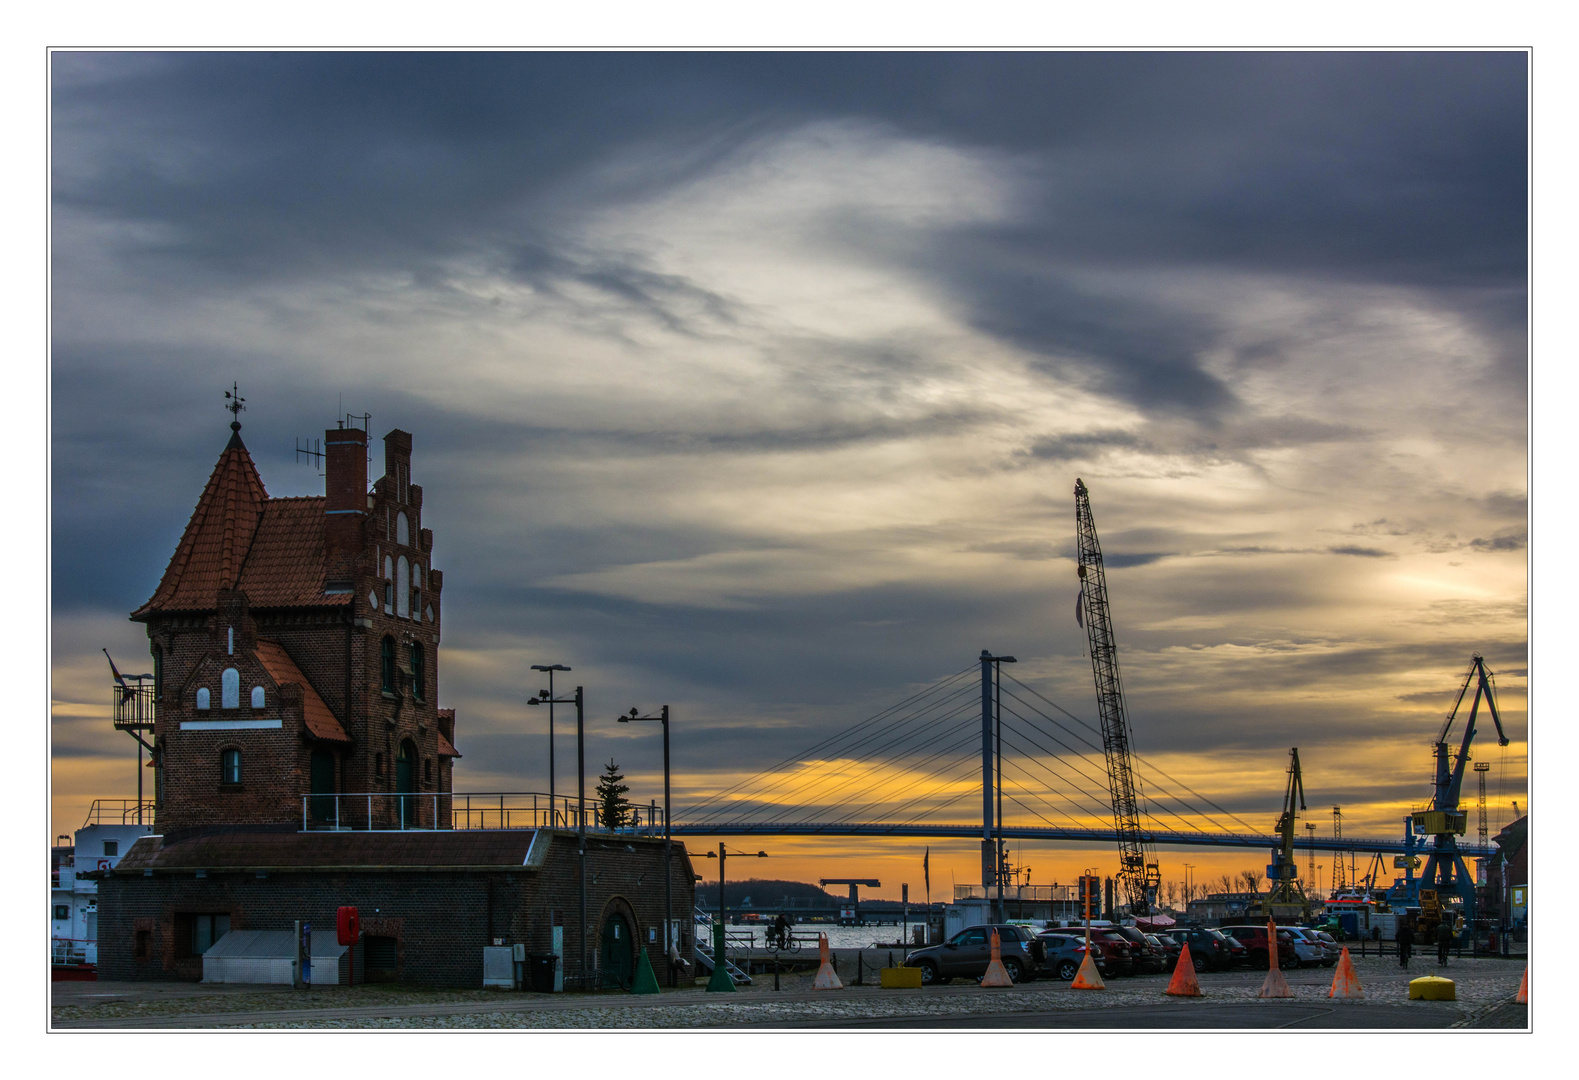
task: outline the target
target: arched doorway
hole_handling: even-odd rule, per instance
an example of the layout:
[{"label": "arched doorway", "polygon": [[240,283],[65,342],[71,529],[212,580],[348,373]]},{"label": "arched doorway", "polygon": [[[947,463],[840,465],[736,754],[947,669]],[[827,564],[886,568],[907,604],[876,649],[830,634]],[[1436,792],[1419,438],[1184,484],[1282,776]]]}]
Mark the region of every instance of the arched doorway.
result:
[{"label": "arched doorway", "polygon": [[326,748],[318,747],[312,750],[310,757],[310,792],[313,797],[310,801],[310,811],[313,822],[334,824],[336,818],[334,794],[336,790],[334,754]]},{"label": "arched doorway", "polygon": [[631,925],[622,913],[614,911],[606,918],[601,936],[601,949],[600,966],[603,988],[613,988],[630,989],[634,974],[634,933]]},{"label": "arched doorway", "polygon": [[397,799],[399,828],[413,827],[416,823],[416,799],[405,797],[415,794],[416,763],[417,755],[415,745],[408,739],[399,744],[395,766],[396,792],[401,797]]}]

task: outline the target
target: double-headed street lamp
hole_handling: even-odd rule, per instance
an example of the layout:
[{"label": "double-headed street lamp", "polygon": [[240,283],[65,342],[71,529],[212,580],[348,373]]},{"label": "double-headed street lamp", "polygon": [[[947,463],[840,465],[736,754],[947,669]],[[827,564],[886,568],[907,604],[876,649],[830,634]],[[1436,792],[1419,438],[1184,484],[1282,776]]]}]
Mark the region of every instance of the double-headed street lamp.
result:
[{"label": "double-headed street lamp", "polygon": [[673,941],[672,892],[672,841],[670,825],[670,760],[669,737],[669,706],[664,704],[658,715],[641,716],[637,707],[632,707],[628,715],[621,715],[616,720],[621,723],[657,721],[662,723],[663,751],[665,830],[664,865],[665,907],[664,937],[666,961],[668,965],[670,987],[676,986],[676,974],[674,960],[677,948]]},{"label": "double-headed street lamp", "polygon": [[[586,874],[584,730],[583,688],[577,685],[573,698],[555,699],[550,691],[539,691],[539,696],[529,699],[528,705],[564,703],[576,705],[577,725],[578,792],[577,821],[579,868],[579,914],[578,941],[581,987],[586,988],[589,965],[586,948],[587,936],[587,889]],[[551,800],[550,816],[555,812]],[[556,665],[555,670],[570,670]]]},{"label": "double-headed street lamp", "polygon": [[[724,894],[725,872],[725,863],[728,853],[725,846],[721,841],[717,852],[707,851],[706,857],[719,859],[719,921],[715,936],[715,968],[722,965],[725,935],[726,913]],[[764,858],[768,857],[765,851],[754,853],[738,851],[732,853],[738,856]]]},{"label": "double-headed street lamp", "polygon": [[547,672],[549,681],[549,690],[540,694],[549,703],[549,721],[548,725],[549,745],[549,781],[550,809],[552,814],[556,789],[554,740],[553,683],[553,672],[558,671],[571,671],[570,667],[560,664],[551,665],[531,665],[533,671]]}]

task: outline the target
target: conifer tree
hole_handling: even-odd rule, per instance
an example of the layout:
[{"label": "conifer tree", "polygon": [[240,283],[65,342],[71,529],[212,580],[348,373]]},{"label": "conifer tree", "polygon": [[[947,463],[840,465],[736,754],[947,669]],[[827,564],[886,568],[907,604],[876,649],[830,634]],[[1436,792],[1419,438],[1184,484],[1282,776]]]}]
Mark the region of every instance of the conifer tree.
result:
[{"label": "conifer tree", "polygon": [[628,785],[620,783],[624,778],[617,765],[611,758],[597,784],[596,795],[598,801],[597,818],[603,826],[610,829],[617,829],[626,825],[631,820],[631,805],[624,795],[630,790]]}]

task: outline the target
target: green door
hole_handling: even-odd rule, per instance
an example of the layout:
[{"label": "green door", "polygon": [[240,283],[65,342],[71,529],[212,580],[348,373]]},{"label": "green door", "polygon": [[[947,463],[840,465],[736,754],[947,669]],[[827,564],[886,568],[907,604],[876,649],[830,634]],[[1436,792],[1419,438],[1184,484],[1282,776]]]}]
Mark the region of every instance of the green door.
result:
[{"label": "green door", "polygon": [[602,986],[607,988],[631,989],[634,971],[633,934],[630,925],[620,913],[610,915],[603,928],[601,958]]},{"label": "green door", "polygon": [[398,807],[399,827],[404,828],[415,824],[416,799],[403,797],[415,793],[415,763],[416,755],[414,745],[408,740],[399,745],[396,763],[396,793],[402,797],[397,799]]},{"label": "green door", "polygon": [[334,824],[336,815],[335,799],[332,797],[336,789],[334,755],[325,748],[314,748],[310,760],[310,792],[314,797],[310,799],[311,818],[317,823]]}]

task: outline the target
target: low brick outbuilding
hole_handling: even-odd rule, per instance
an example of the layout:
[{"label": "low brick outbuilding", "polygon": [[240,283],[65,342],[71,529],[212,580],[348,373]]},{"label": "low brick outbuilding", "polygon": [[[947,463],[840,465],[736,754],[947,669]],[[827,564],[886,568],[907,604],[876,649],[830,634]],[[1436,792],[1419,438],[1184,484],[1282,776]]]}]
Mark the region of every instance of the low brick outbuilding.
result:
[{"label": "low brick outbuilding", "polygon": [[[635,957],[634,947],[644,947],[660,981],[668,983],[669,967],[662,948],[664,843],[661,839],[600,833],[587,835],[586,967],[578,959],[579,868],[577,833],[545,830],[211,834],[168,844],[159,836],[142,838],[99,885],[101,979],[200,979],[202,943],[229,929],[290,930],[297,919],[332,930],[339,905],[357,906],[364,937],[358,967],[371,979],[439,986],[481,987],[484,946],[524,944],[528,953],[550,953],[555,925],[562,927],[565,986],[616,984]],[[695,880],[684,846],[675,844],[670,872],[680,956],[690,956]]]}]

